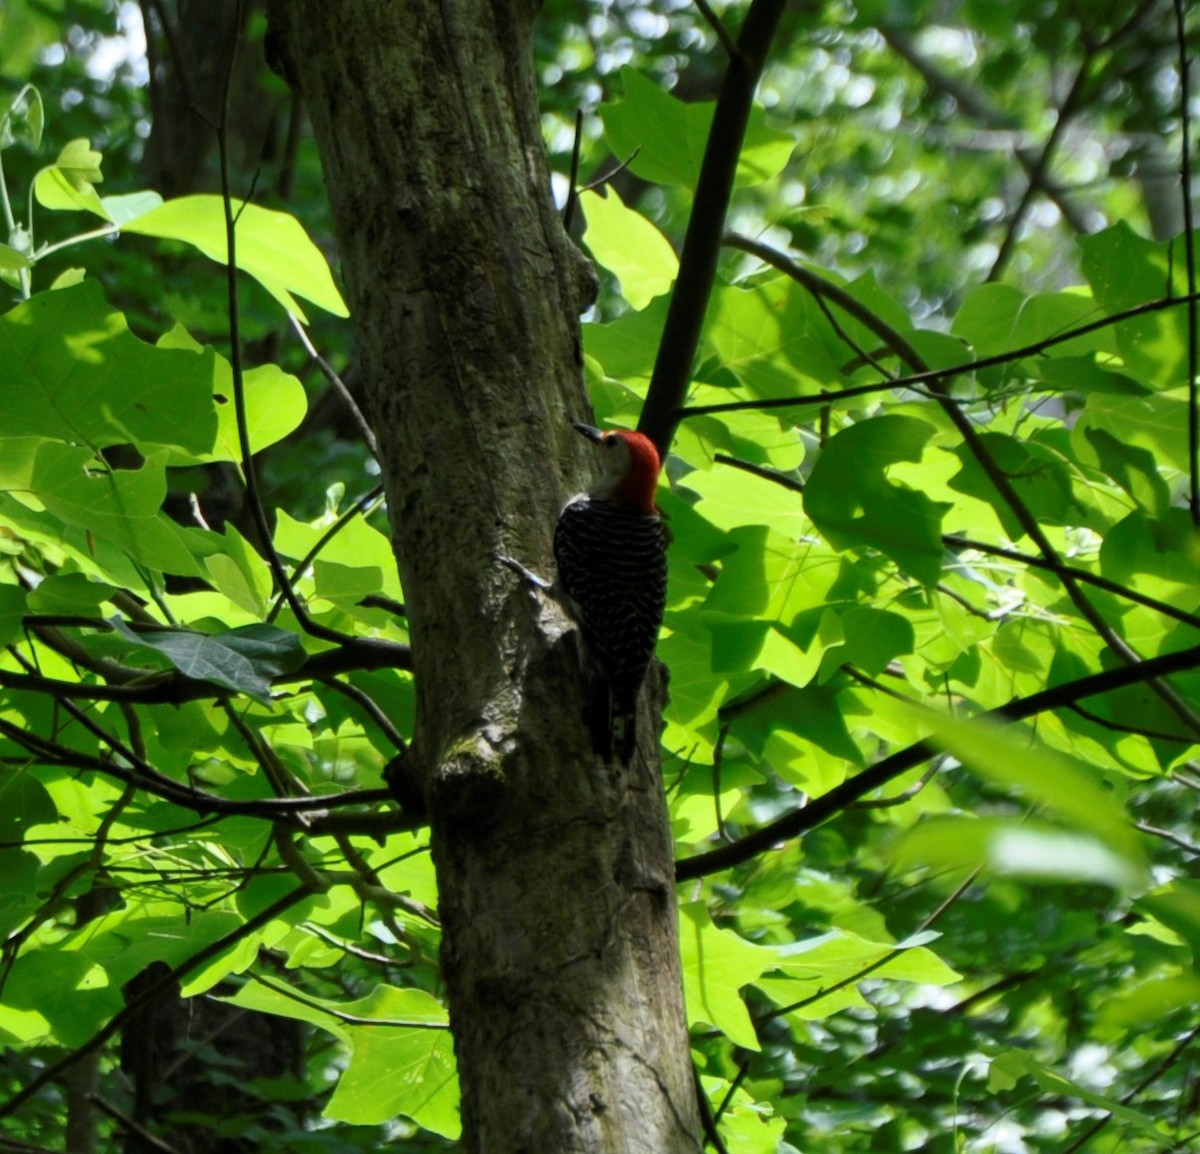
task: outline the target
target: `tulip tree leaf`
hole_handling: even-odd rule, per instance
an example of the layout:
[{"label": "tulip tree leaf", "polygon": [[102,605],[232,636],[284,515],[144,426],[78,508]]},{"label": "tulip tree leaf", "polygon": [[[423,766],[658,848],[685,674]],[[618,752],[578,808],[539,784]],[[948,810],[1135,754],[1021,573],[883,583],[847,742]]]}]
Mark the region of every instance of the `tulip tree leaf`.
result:
[{"label": "tulip tree leaf", "polygon": [[270,678],[296,670],[306,657],[298,635],[271,625],[255,624],[216,634],[207,634],[185,629],[134,630],[118,616],[108,621],[118,633],[134,644],[159,652],[177,669],[190,679],[210,682],[265,701],[270,698]]}]

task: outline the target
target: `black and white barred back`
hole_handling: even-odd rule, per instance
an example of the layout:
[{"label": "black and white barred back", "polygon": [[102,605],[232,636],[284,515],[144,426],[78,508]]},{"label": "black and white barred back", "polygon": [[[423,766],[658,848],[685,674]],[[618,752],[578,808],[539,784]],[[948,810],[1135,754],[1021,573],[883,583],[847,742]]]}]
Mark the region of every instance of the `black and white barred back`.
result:
[{"label": "black and white barred back", "polygon": [[667,538],[660,517],[621,502],[580,494],[566,504],[557,523],[553,547],[558,570],[558,586],[580,627],[589,660],[599,678],[591,708],[591,723],[597,750],[608,760],[614,751],[628,764],[636,743],[635,720],[638,695],[654,652],[666,602],[667,576]]}]

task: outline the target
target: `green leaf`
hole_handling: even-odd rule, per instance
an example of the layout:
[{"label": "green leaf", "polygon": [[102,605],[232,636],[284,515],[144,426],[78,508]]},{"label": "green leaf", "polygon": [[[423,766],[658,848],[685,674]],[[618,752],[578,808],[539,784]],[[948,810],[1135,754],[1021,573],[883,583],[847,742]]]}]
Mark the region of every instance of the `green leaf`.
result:
[{"label": "green leaf", "polygon": [[39,950],[18,957],[7,973],[4,992],[6,1005],[18,1010],[35,1011],[43,1016],[51,1027],[50,1041],[71,1048],[84,1045],[124,1004],[120,990],[110,984],[103,970],[80,952]]},{"label": "green leaf", "polygon": [[219,590],[236,605],[255,616],[263,616],[272,590],[272,581],[269,566],[230,522],[224,528],[224,551],[206,557],[203,564]]},{"label": "green leaf", "polygon": [[[256,453],[284,439],[302,423],[307,410],[307,395],[300,381],[273,363],[242,370],[247,429],[252,453]],[[177,466],[227,461],[241,463],[231,364],[226,358],[214,354],[215,362],[211,382],[211,403],[216,414],[217,430],[209,449],[203,452],[174,452],[170,464]],[[203,346],[178,324],[160,338],[157,348],[190,350],[212,354],[211,346]]]},{"label": "green leaf", "polygon": [[[1037,293],[1024,300],[1019,309],[1009,345],[1010,348],[1031,346],[1051,338],[1055,338],[1100,318],[1103,312],[1090,295],[1079,291]],[[1052,346],[1052,356],[1078,357],[1107,350],[1112,342],[1102,329],[1093,331]]]},{"label": "green leaf", "polygon": [[104,967],[113,986],[119,988],[157,960],[173,967],[178,966],[199,951],[238,931],[244,920],[232,911],[218,910],[195,911],[186,919],[160,913],[133,916],[120,920],[110,929],[90,935],[86,945],[86,956]]},{"label": "green leaf", "polygon": [[42,614],[95,615],[102,604],[114,595],[115,589],[106,583],[94,581],[79,572],[48,576],[28,596],[28,612]]},{"label": "green leaf", "polygon": [[1021,1078],[1028,1076],[1047,1094],[1053,1097],[1072,1097],[1112,1114],[1118,1119],[1150,1134],[1161,1142],[1166,1134],[1153,1119],[1114,1100],[1094,1092],[1057,1073],[1036,1060],[1027,1050],[1013,1050],[1004,1051],[992,1060],[989,1068],[988,1089],[994,1092],[1012,1089]]},{"label": "green leaf", "polygon": [[907,831],[892,849],[896,867],[903,871],[920,865],[937,873],[961,874],[979,868],[987,868],[995,876],[1024,878],[1046,883],[1093,883],[1119,889],[1134,888],[1142,879],[1141,872],[1111,846],[1091,835],[1055,828],[1040,822],[998,818],[972,818],[936,815]]},{"label": "green leaf", "polygon": [[6,366],[0,377],[0,403],[6,437],[35,436],[101,447],[132,442],[147,455],[161,446],[202,454],[213,446],[218,421],[212,400],[213,354],[154,348],[130,333],[124,316],[108,305],[97,281],[86,281],[74,287],[39,294],[0,317],[0,362]]},{"label": "green leaf", "polygon": [[738,991],[776,965],[776,949],[751,944],[734,933],[714,927],[704,902],[689,902],[680,907],[680,934],[685,993],[689,1022],[706,1022],[720,1030],[735,1044],[758,1052],[760,1046],[748,1013]]},{"label": "green leaf", "polygon": [[1101,570],[1107,578],[1120,582],[1128,582],[1138,574],[1149,575],[1190,588],[1200,585],[1200,541],[1186,509],[1168,508],[1156,519],[1136,510],[1114,525],[1106,534],[1100,550]]},{"label": "green leaf", "polygon": [[107,619],[113,628],[130,642],[163,654],[175,668],[191,679],[211,682],[265,701],[270,700],[270,678],[296,670],[304,662],[306,654],[297,635],[271,625],[255,624],[216,634],[205,634],[186,629],[134,630],[118,616]]},{"label": "green leaf", "polygon": [[[38,909],[41,900],[37,892],[37,877],[40,865],[38,858],[31,852],[13,848],[0,848],[0,933],[7,937]],[[13,831],[18,839],[30,825],[19,825],[13,822],[16,827]],[[6,802],[14,791],[0,788],[0,798]],[[4,1031],[3,1018],[0,1018],[0,1031]]]},{"label": "green leaf", "polygon": [[93,186],[103,181],[101,170],[102,153],[92,149],[86,137],[70,141],[61,151],[54,165],[43,169],[35,176],[34,187],[35,197],[42,206],[50,210],[87,211],[108,220],[108,214]]},{"label": "green leaf", "polygon": [[119,226],[146,214],[164,203],[162,196],[156,192],[149,190],[135,192],[100,198],[105,213],[112,222]]},{"label": "green leaf", "polygon": [[1153,517],[1165,514],[1170,503],[1170,492],[1153,456],[1148,450],[1119,440],[1105,429],[1084,425],[1081,431],[1092,457],[1101,469]]},{"label": "green leaf", "polygon": [[951,326],[952,335],[969,344],[977,358],[981,358],[1007,351],[1016,346],[1013,336],[1025,297],[1016,287],[999,283],[987,283],[972,289],[963,300]]},{"label": "green leaf", "polygon": [[[1174,293],[1186,293],[1186,280],[1180,262],[1168,246],[1137,236],[1125,221],[1120,221],[1106,230],[1079,238],[1083,271],[1091,286],[1096,300],[1110,315]],[[1113,326],[1118,350],[1128,368],[1159,388],[1172,389],[1187,378],[1187,309],[1174,308],[1125,319]]]},{"label": "green leaf", "polygon": [[605,197],[586,189],[579,198],[587,223],[585,241],[595,260],[615,275],[620,283],[622,294],[634,309],[642,309],[654,298],[668,291],[673,283],[678,269],[678,260],[668,240],[652,223],[639,213],[625,206],[614,190]]},{"label": "green leaf", "polygon": [[383,586],[383,570],[376,566],[349,566],[318,559],[312,564],[316,590],[319,596],[334,602],[349,602],[352,606],[366,596],[381,593]]},{"label": "green leaf", "polygon": [[[326,542],[319,555],[320,561],[339,567],[323,571],[322,579],[331,592],[345,597],[375,581],[378,574],[380,582],[367,591],[380,592],[399,601],[402,597],[393,548],[388,538],[359,515],[350,519],[335,536]],[[278,516],[275,537],[275,546],[282,556],[298,561],[305,557],[327,531],[332,519],[324,518],[310,525],[297,521],[281,509]],[[369,570],[352,576],[348,571]]]},{"label": "green leaf", "polygon": [[1092,834],[1126,861],[1134,878],[1142,876],[1145,866],[1141,846],[1125,808],[1104,785],[1096,770],[1079,759],[1046,748],[1029,735],[1002,728],[982,718],[964,722],[926,708],[911,706],[929,732],[928,740],[956,757],[968,769],[996,785],[1017,789],[1026,797],[1081,831]]},{"label": "green leaf", "polygon": [[[685,104],[628,66],[620,71],[625,93],[623,100],[600,108],[606,136],[616,155],[629,160],[630,171],[648,181],[695,187],[715,108],[713,103]],[[738,163],[737,184],[743,186],[759,184],[781,173],[795,147],[792,136],[767,128],[761,108],[753,108]]]},{"label": "green leaf", "polygon": [[[238,267],[258,280],[286,311],[305,321],[305,315],[295,300],[294,294],[339,317],[348,316],[348,311],[336,287],[327,262],[298,221],[290,215],[234,200],[230,208],[237,220],[235,244]],[[218,263],[227,264],[228,256],[224,204],[219,196],[197,195],[172,200],[124,224],[122,231],[187,242]]]},{"label": "green leaf", "polygon": [[155,571],[198,576],[202,575],[193,555],[185,545],[181,530],[159,512],[166,495],[165,452],[148,458],[141,470],[98,470],[92,450],[47,441],[38,448],[34,464],[32,487],[48,512],[85,531],[96,553],[103,544],[117,547],[136,562]]},{"label": "green leaf", "polygon": [[382,1124],[402,1113],[426,1129],[453,1141],[460,1137],[459,1092],[453,1048],[446,1012],[433,998],[419,990],[397,990],[382,986],[375,995],[344,1006],[345,1011],[394,1020],[427,1023],[424,1027],[353,1026],[346,1029],[354,1054],[323,1113],[325,1117],[358,1125]]},{"label": "green leaf", "polygon": [[872,941],[852,932],[838,928],[816,937],[796,942],[780,949],[776,968],[803,986],[794,992],[793,1002],[814,997],[811,1010],[806,1007],[801,1013],[806,1017],[824,1017],[829,1007],[820,1007],[821,993],[833,986],[860,980],[886,978],[939,986],[951,985],[961,980],[961,976],[925,946],[937,935],[932,934],[897,943]]},{"label": "green leaf", "polygon": [[1183,390],[1177,390],[1170,394],[1158,393],[1147,397],[1106,395],[1091,397],[1072,434],[1073,438],[1082,435],[1089,429],[1100,428],[1122,443],[1147,449],[1155,458],[1159,467],[1171,468],[1186,474],[1189,448],[1187,442],[1188,406]]},{"label": "green leaf", "polygon": [[0,244],[0,269],[15,270],[20,270],[32,268],[34,263],[26,254],[7,244]]},{"label": "green leaf", "polygon": [[584,343],[587,356],[599,362],[608,377],[624,380],[649,377],[652,371],[669,301],[667,297],[657,297],[643,310],[627,314],[608,324],[589,323],[583,326]]},{"label": "green leaf", "polygon": [[838,650],[831,652],[826,663],[851,664],[870,676],[877,676],[883,673],[893,659],[915,652],[915,631],[909,618],[898,613],[865,606],[852,606],[839,613],[839,631],[843,640]]},{"label": "green leaf", "polygon": [[690,473],[680,483],[701,498],[695,508],[704,518],[721,529],[731,530],[748,526],[770,526],[781,536],[798,539],[808,526],[799,495],[765,479],[743,471],[717,465],[711,471]]},{"label": "green leaf", "polygon": [[727,1154],[790,1154],[795,1148],[783,1142],[788,1120],[784,1117],[777,1116],[770,1102],[755,1101],[742,1086],[737,1087],[729,1101],[732,1083],[707,1076],[702,1078],[702,1090],[708,1097],[712,1114],[723,1108],[719,1125],[719,1132]]},{"label": "green leaf", "polygon": [[[824,310],[811,294],[789,278],[773,276],[752,287],[725,286],[715,290],[704,337],[721,361],[752,394],[768,398],[834,392],[842,382],[841,363],[854,353],[836,334]],[[735,399],[715,391],[690,398],[697,404]]]},{"label": "green leaf", "polygon": [[1200,972],[1200,882],[1189,878],[1178,878],[1170,883],[1144,895],[1135,902],[1135,908],[1148,914],[1158,922],[1172,930],[1187,942],[1192,952],[1194,967]]},{"label": "green leaf", "polygon": [[[981,433],[979,439],[996,468],[1005,478],[1030,513],[1039,523],[1064,524],[1074,504],[1070,473],[1060,458],[1041,445],[999,433]],[[991,504],[1009,538],[1017,542],[1026,534],[1016,514],[992,483],[970,447],[961,445],[954,450],[961,463],[961,470],[949,481],[952,489]]]},{"label": "green leaf", "polygon": [[326,1117],[359,1125],[382,1124],[403,1113],[425,1128],[454,1140],[460,1135],[457,1077],[446,1011],[438,1002],[421,990],[378,986],[367,996],[350,1002],[337,1002],[304,994],[275,981],[247,983],[229,1002],[243,1008],[309,1022],[335,1035],[351,1046],[351,1060],[325,1110]]},{"label": "green leaf", "polygon": [[90,141],[85,138],[76,138],[63,147],[56,161],[56,167],[66,175],[74,187],[82,189],[88,185],[101,182],[103,178],[101,170],[102,154],[98,151],[91,148]]},{"label": "green leaf", "polygon": [[18,586],[9,584],[0,584],[0,646],[7,645],[17,638],[22,633],[22,618],[26,611],[26,592]]},{"label": "green leaf", "polygon": [[1128,374],[1117,371],[1099,362],[1095,356],[1053,356],[1025,362],[1025,368],[1029,374],[1031,387],[1059,391],[1090,394],[1107,393],[1122,396],[1144,396],[1151,390]]},{"label": "green leaf", "polygon": [[924,493],[888,481],[887,468],[898,461],[919,461],[934,427],[923,421],[902,415],[885,415],[858,422],[835,435],[820,454],[804,492],[804,509],[831,545],[840,550],[865,545],[879,549],[924,585],[934,585],[940,576],[942,560],[941,521],[949,505],[933,502]]}]

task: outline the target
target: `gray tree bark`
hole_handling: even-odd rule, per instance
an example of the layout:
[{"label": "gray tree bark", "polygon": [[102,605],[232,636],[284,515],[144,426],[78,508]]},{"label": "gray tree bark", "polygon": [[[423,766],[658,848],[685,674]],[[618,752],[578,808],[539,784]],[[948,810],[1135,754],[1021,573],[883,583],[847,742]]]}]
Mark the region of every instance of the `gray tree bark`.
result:
[{"label": "gray tree bark", "polygon": [[[568,422],[586,416],[577,316],[592,294],[590,271],[563,231],[552,204],[532,73],[531,28],[536,5],[526,0],[273,0],[270,23],[277,62],[307,104],[323,159],[361,364],[380,445],[394,540],[411,628],[418,699],[416,735],[401,770],[404,796],[422,798],[429,809],[444,931],[443,964],[463,1096],[464,1149],[483,1154],[555,1154],[560,1151],[673,1153],[700,1149],[681,989],[671,847],[655,742],[646,738],[629,771],[596,762],[586,735],[575,632],[554,605],[538,602],[495,559],[505,552],[548,574],[553,524],[565,496],[585,485],[587,447]],[[652,685],[640,732],[656,734],[662,686]]]}]

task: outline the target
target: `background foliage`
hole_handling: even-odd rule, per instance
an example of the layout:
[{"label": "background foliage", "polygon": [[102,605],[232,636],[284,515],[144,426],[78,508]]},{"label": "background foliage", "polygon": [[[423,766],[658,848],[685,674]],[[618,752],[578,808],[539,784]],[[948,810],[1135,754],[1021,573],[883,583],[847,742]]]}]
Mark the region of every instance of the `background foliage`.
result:
[{"label": "background foliage", "polygon": [[[671,671],[663,763],[678,849],[686,989],[697,1068],[726,1150],[1185,1150],[1200,1132],[1195,1077],[1200,909],[1194,820],[1200,726],[1195,268],[1179,171],[1191,179],[1184,67],[1198,47],[1194,16],[1167,2],[825,2],[788,10],[739,164],[727,242],[688,399],[659,496],[672,528],[670,605],[658,654]],[[423,829],[389,802],[380,777],[412,723],[405,623],[369,446],[344,399],[356,394],[343,305],[320,249],[328,234],[314,149],[261,57],[262,21],[251,13],[225,126],[236,222],[240,332],[231,336],[216,148],[226,69],[188,75],[191,108],[163,115],[162,91],[185,65],[199,5],[60,3],[11,5],[3,26],[6,310],[0,322],[0,1102],[7,1149],[136,1149],[149,1133],[177,1149],[335,1150],[451,1147],[458,1130],[452,1050],[439,995],[437,897]],[[546,137],[565,200],[577,109],[583,109],[576,230],[602,272],[602,295],[585,327],[586,373],[600,420],[634,425],[650,378],[725,56],[714,23],[698,8],[671,2],[549,8],[538,26]],[[324,371],[283,311],[306,317]],[[714,17],[736,31],[741,5]]]}]

